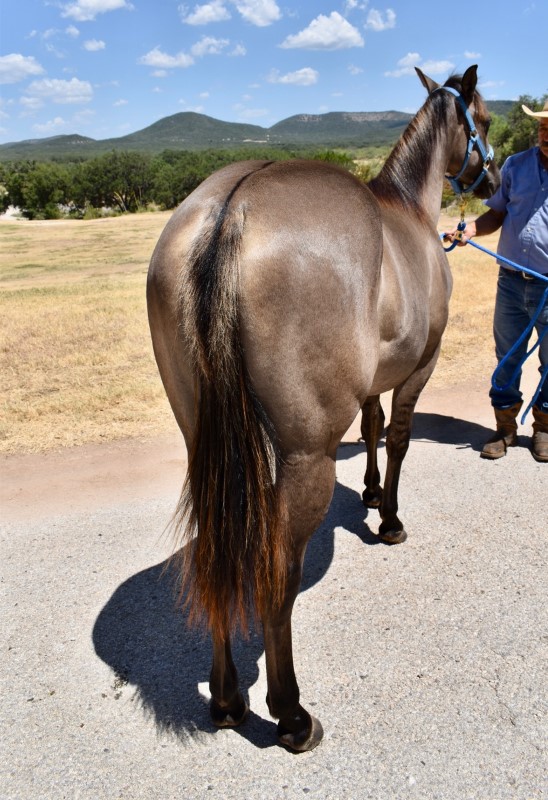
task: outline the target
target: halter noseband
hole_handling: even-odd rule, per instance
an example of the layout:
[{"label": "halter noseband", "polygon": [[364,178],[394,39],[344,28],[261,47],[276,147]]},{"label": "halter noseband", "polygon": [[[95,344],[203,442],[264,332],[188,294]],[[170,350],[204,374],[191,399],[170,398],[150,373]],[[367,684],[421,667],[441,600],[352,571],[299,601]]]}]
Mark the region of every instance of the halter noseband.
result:
[{"label": "halter noseband", "polygon": [[[473,191],[479,185],[486,175],[494,155],[493,149],[491,145],[487,149],[477,131],[474,121],[462,96],[459,92],[450,87],[442,86],[434,90],[435,92],[440,91],[447,91],[454,95],[464,115],[469,128],[469,134],[467,148],[463,163],[459,172],[455,175],[447,175],[445,176],[456,194],[465,194]],[[459,179],[466,170],[471,153],[476,146],[483,161],[483,166],[480,173],[472,184],[466,187]]]}]

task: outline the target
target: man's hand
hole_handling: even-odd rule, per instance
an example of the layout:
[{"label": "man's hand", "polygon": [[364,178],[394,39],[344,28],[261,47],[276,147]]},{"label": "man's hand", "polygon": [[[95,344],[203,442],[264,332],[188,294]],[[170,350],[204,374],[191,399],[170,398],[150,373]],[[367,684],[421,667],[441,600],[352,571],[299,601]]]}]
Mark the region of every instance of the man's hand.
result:
[{"label": "man's hand", "polygon": [[443,239],[452,243],[457,240],[458,246],[463,246],[476,235],[476,225],[474,221],[465,224],[465,229],[462,230],[458,227],[451,231],[445,233]]}]

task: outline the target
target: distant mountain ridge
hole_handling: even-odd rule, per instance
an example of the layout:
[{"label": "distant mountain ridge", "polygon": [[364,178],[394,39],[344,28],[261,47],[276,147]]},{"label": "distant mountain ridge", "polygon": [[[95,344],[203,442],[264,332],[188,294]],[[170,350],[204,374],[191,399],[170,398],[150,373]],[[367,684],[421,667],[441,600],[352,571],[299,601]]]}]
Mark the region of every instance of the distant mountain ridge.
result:
[{"label": "distant mountain ridge", "polygon": [[[177,150],[230,149],[249,146],[322,147],[334,148],[378,146],[389,146],[394,144],[412,118],[412,114],[395,111],[378,112],[331,112],[324,114],[298,114],[283,120],[268,128],[251,124],[227,122],[193,112],[182,112],[163,118],[141,130],[122,137],[97,140],[77,134],[65,135],[0,144],[0,160],[69,158],[73,157],[88,158],[114,150],[128,150],[155,153],[170,149]],[[513,105],[512,101],[487,102],[488,109],[500,115],[506,115]]]}]

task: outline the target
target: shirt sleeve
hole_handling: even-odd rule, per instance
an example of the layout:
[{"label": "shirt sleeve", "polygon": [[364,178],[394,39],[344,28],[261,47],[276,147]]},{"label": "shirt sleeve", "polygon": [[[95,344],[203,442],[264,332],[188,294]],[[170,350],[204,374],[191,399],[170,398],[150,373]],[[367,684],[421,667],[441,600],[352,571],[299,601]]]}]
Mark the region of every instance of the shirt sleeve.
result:
[{"label": "shirt sleeve", "polygon": [[501,169],[501,181],[499,187],[492,197],[484,201],[484,204],[495,211],[502,212],[506,211],[510,196],[511,172],[511,156],[504,163]]}]

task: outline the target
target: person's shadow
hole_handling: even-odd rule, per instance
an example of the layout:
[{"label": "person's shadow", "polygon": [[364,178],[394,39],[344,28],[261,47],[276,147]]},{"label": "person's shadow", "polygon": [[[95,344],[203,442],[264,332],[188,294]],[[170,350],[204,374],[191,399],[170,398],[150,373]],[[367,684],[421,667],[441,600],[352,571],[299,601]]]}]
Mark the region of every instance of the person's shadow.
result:
[{"label": "person's shadow", "polygon": [[[480,453],[485,442],[493,432],[495,427],[489,428],[474,422],[440,414],[415,412],[412,425],[411,440],[417,440],[435,442],[442,444],[454,445],[459,449],[471,449]],[[353,455],[354,442],[345,442],[339,452],[339,457],[345,457],[346,450],[350,447],[350,456]],[[383,448],[386,431],[386,428],[379,443],[379,448]],[[518,436],[518,444],[525,444],[527,437]],[[403,467],[405,470],[405,460]]]},{"label": "person's shadow", "polygon": [[[93,642],[97,655],[114,671],[113,692],[129,684],[134,688],[134,699],[154,721],[160,731],[171,732],[182,740],[215,734],[217,730],[210,721],[205,699],[200,693],[198,686],[209,681],[211,650],[208,636],[188,626],[187,614],[176,606],[174,581],[167,562],[162,562],[130,577],[116,589],[99,614],[93,629]],[[367,515],[358,492],[337,482],[328,514],[308,545],[301,591],[307,591],[325,575],[333,559],[335,528],[339,526],[356,535],[367,545],[384,544],[371,530],[365,521]],[[481,426],[437,415],[416,414],[412,438],[427,439],[477,449],[486,432]],[[259,671],[258,662],[263,652],[262,636],[253,631],[247,641],[237,637],[233,644],[233,653],[244,695],[257,680]],[[258,747],[269,747],[276,743],[275,722],[262,720],[251,711],[248,720],[237,731]],[[339,448],[338,459],[348,459],[364,452],[363,443],[347,443]]]},{"label": "person's shadow", "polygon": [[[412,440],[426,440],[443,444],[455,445],[458,449],[469,448],[480,453],[486,441],[494,432],[494,419],[492,429],[474,422],[440,414],[416,412],[413,419]],[[525,444],[526,437],[518,437],[518,444]]]}]

